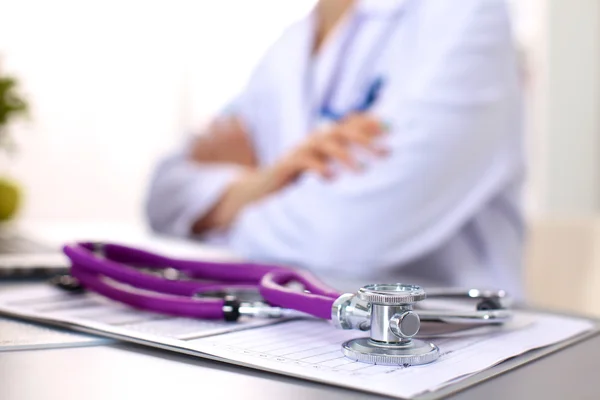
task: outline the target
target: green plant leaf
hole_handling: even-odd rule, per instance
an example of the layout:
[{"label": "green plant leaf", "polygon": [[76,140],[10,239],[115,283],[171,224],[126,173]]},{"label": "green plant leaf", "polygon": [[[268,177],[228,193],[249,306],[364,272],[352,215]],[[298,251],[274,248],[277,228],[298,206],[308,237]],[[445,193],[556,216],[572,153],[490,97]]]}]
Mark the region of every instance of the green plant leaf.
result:
[{"label": "green plant leaf", "polygon": [[26,114],[28,110],[28,104],[17,92],[17,82],[15,78],[7,76],[0,77],[0,127],[7,125],[10,121],[18,116]]}]

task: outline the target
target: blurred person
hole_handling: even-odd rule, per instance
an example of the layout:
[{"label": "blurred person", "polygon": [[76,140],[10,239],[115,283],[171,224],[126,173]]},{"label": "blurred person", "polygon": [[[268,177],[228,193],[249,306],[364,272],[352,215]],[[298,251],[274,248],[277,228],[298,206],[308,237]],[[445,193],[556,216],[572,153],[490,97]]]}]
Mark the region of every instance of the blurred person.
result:
[{"label": "blurred person", "polygon": [[407,277],[446,286],[504,288],[516,296],[522,295],[520,275],[523,235],[520,195],[524,167],[522,143],[520,83],[507,3],[500,0],[321,0],[307,16],[290,26],[265,54],[240,95],[199,134],[191,137],[179,150],[161,160],[154,171],[147,198],[146,211],[150,226],[157,232],[225,246],[246,259],[307,268],[322,276],[350,277],[366,281],[406,281]]}]

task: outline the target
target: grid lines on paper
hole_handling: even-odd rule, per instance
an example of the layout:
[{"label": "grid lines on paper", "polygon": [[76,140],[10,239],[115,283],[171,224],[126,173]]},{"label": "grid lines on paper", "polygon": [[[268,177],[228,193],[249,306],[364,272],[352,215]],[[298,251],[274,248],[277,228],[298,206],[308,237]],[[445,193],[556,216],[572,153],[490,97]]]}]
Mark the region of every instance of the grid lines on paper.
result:
[{"label": "grid lines on paper", "polygon": [[277,363],[281,363],[333,372],[355,375],[362,375],[385,374],[405,369],[401,366],[380,366],[362,363],[346,358],[342,353],[340,344],[347,340],[368,335],[368,332],[348,331],[336,329],[324,321],[310,321],[310,330],[306,329],[308,320],[287,322],[267,327],[205,338],[193,342],[211,345],[227,351]]}]

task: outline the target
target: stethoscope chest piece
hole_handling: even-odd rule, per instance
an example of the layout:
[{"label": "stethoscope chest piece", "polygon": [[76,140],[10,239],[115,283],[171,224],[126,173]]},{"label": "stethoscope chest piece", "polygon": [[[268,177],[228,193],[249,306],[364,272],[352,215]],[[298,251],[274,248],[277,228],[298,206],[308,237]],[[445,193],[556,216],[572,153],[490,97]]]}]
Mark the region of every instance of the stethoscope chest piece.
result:
[{"label": "stethoscope chest piece", "polygon": [[343,354],[349,358],[361,362],[380,365],[420,365],[430,363],[438,359],[440,351],[436,345],[412,338],[418,333],[420,326],[420,320],[418,314],[413,311],[413,304],[418,301],[424,300],[426,296],[425,291],[418,286],[399,284],[375,284],[365,286],[358,291],[357,298],[371,305],[370,320],[370,337],[350,340],[342,344]]}]

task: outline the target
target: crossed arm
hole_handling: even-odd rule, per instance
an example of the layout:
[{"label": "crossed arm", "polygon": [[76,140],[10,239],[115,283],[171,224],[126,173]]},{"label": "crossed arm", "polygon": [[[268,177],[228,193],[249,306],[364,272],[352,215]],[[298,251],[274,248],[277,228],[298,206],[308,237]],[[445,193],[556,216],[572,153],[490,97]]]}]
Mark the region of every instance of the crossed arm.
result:
[{"label": "crossed arm", "polygon": [[353,155],[350,147],[359,146],[378,156],[385,156],[386,150],[376,146],[375,139],[383,133],[382,125],[368,115],[358,114],[349,117],[326,130],[310,134],[304,142],[287,154],[283,155],[275,165],[265,168],[259,165],[248,131],[240,120],[235,117],[227,117],[216,121],[211,124],[206,134],[196,139],[189,154],[191,160],[200,164],[234,164],[243,168],[243,172],[226,189],[223,194],[209,211],[195,221],[192,228],[192,233],[199,234],[209,230],[228,228],[238,215],[246,206],[277,192],[290,185],[306,172],[313,172],[328,180],[334,179],[330,166],[332,162],[337,162],[354,171],[360,170],[360,165]]}]

